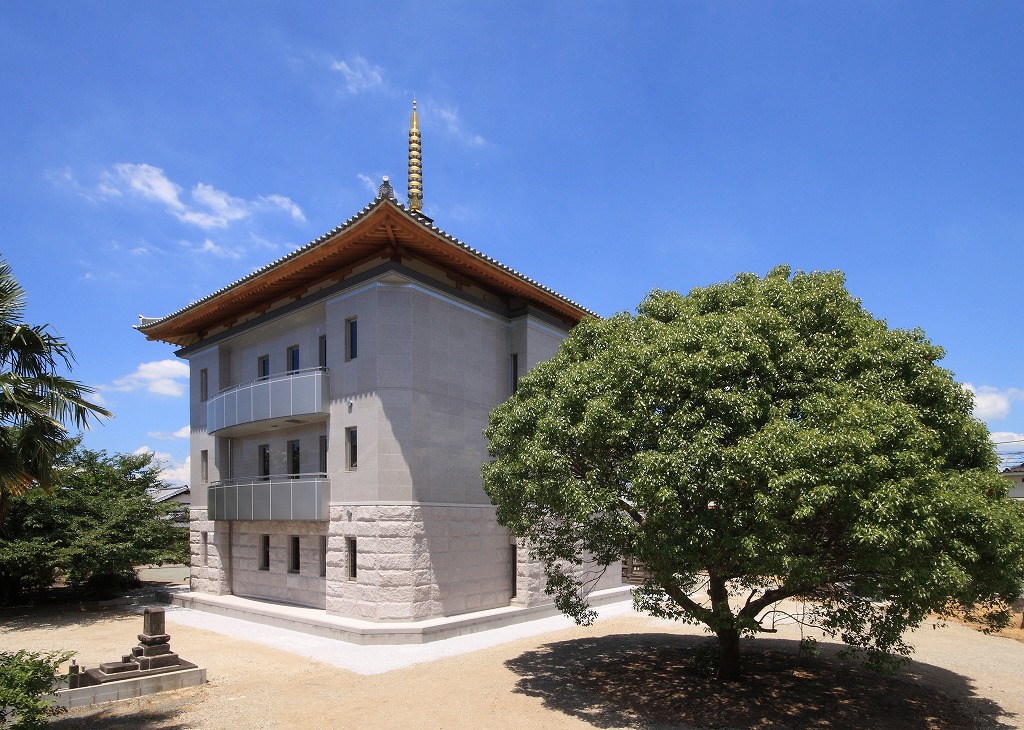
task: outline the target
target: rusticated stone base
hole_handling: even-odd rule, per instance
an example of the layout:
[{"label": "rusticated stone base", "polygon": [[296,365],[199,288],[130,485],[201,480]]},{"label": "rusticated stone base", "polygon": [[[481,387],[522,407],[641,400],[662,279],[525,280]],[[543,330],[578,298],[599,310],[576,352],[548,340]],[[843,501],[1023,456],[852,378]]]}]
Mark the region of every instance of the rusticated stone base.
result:
[{"label": "rusticated stone base", "polygon": [[[492,506],[395,506],[333,505],[331,509],[327,574],[327,613],[374,621],[419,620],[509,605],[513,590],[513,565],[508,532],[496,523]],[[349,539],[356,540],[357,562],[355,579],[350,579]]]},{"label": "rusticated stone base", "polygon": [[[497,524],[493,505],[332,505],[330,522],[280,521],[208,521],[204,509],[192,509],[192,591],[219,595],[232,594],[324,609],[330,615],[377,622],[416,621],[509,606],[533,607],[552,602],[544,592],[545,577],[541,566],[529,557],[529,549],[512,541],[507,530]],[[621,583],[617,564],[587,586],[591,590],[610,588]],[[290,572],[291,536],[300,537],[300,571]],[[270,567],[261,568],[261,536],[270,535]],[[321,575],[320,539],[326,529],[326,576]],[[357,553],[354,578],[349,558],[352,540]]]}]

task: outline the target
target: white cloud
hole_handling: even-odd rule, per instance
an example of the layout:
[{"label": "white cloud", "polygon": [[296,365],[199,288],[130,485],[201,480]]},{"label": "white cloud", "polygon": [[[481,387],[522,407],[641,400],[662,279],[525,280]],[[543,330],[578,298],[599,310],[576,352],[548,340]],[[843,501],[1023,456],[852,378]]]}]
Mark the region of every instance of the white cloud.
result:
[{"label": "white cloud", "polygon": [[143,444],[132,453],[137,454],[152,453],[155,461],[160,468],[160,478],[173,485],[184,485],[190,482],[190,457],[186,456],[183,461],[176,461],[169,453],[156,451]]},{"label": "white cloud", "polygon": [[297,221],[305,221],[305,217],[300,207],[288,197],[276,194],[263,196],[250,200],[234,196],[207,183],[199,182],[192,187],[187,203],[183,196],[183,187],[169,179],[163,169],[144,163],[118,163],[102,173],[94,190],[83,190],[69,170],[50,171],[49,178],[56,184],[67,185],[94,201],[132,196],[147,201],[162,204],[168,212],[179,220],[206,230],[228,227],[231,223],[248,218],[258,212],[281,210]]},{"label": "white cloud", "polygon": [[145,199],[161,202],[174,211],[184,211],[187,207],[180,201],[181,187],[169,180],[162,169],[146,164],[116,163],[112,170],[102,174],[99,187],[100,192],[113,197],[124,195],[126,185],[128,190]]},{"label": "white cloud", "polygon": [[990,386],[975,386],[970,383],[963,383],[964,387],[974,395],[974,416],[980,420],[986,422],[993,420],[999,420],[1009,415],[1014,401],[1024,399],[1024,390],[1016,388],[1001,389]]},{"label": "white cloud", "polygon": [[425,109],[425,113],[433,116],[443,122],[445,131],[451,136],[470,146],[482,146],[486,144],[486,140],[481,135],[467,131],[462,121],[457,107],[439,105],[429,100]]},{"label": "white cloud", "polygon": [[190,425],[186,425],[173,432],[159,431],[151,431],[147,433],[148,436],[162,440],[183,439],[188,439],[190,436]]},{"label": "white cloud", "polygon": [[[372,177],[358,172],[357,176],[358,178],[372,195],[376,195],[379,188],[379,182],[375,182]],[[380,180],[380,176],[376,179]]]},{"label": "white cloud", "polygon": [[226,248],[217,244],[210,239],[205,239],[203,243],[197,246],[193,246],[187,242],[183,241],[182,244],[186,246],[195,253],[204,254],[208,254],[216,258],[234,260],[242,259],[243,251],[239,249]]},{"label": "white cloud", "polygon": [[358,93],[383,87],[384,83],[381,67],[371,65],[363,56],[357,56],[350,61],[336,60],[330,63],[331,70],[340,72],[344,77],[346,89],[351,93]]},{"label": "white cloud", "polygon": [[103,386],[103,389],[124,392],[134,392],[142,390],[152,394],[174,397],[181,397],[185,392],[189,375],[189,368],[186,363],[176,360],[167,359],[159,361],[154,361],[140,364],[135,371],[114,381],[112,385]]}]

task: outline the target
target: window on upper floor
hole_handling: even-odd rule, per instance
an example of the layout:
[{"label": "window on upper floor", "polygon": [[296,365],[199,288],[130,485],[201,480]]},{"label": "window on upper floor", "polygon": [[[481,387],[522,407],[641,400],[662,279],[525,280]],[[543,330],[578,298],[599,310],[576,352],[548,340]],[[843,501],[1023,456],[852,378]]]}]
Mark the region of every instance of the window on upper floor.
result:
[{"label": "window on upper floor", "polygon": [[287,371],[292,372],[300,369],[300,353],[299,346],[288,347],[286,355]]},{"label": "window on upper floor", "polygon": [[204,368],[199,371],[199,393],[201,402],[208,400],[208,370]]},{"label": "window on upper floor", "polygon": [[269,355],[262,355],[257,358],[257,379],[264,379],[270,376],[270,366]]},{"label": "window on upper floor", "polygon": [[356,358],[358,353],[358,331],[356,318],[350,318],[345,321],[345,357],[346,361],[351,360]]},{"label": "window on upper floor", "polygon": [[300,440],[292,440],[287,443],[287,447],[289,463],[289,472],[293,478],[297,478],[301,471],[300,444]]},{"label": "window on upper floor", "polygon": [[355,470],[358,465],[358,452],[357,429],[353,427],[345,429],[346,453],[346,468],[350,470]]},{"label": "window on upper floor", "polygon": [[207,483],[209,480],[209,455],[208,450],[201,450],[200,455],[200,475],[202,483]]},{"label": "window on upper floor", "polygon": [[519,374],[519,369],[518,354],[514,353],[510,357],[511,383],[511,390],[512,394],[516,393],[518,388]]},{"label": "window on upper floor", "polygon": [[318,366],[322,368],[327,368],[327,338],[325,334],[318,337]]},{"label": "window on upper floor", "polygon": [[319,440],[319,457],[318,468],[320,473],[326,474],[327,470],[328,450],[328,439],[327,435],[320,435]]},{"label": "window on upper floor", "polygon": [[270,473],[270,449],[269,444],[262,444],[258,446],[258,464],[259,476],[265,479],[269,477]]}]

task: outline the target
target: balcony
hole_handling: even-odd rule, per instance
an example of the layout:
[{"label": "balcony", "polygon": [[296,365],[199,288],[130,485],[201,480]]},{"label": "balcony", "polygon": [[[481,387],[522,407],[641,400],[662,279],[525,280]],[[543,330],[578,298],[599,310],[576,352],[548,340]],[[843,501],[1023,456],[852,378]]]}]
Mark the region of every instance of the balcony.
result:
[{"label": "balcony", "polygon": [[207,402],[207,433],[218,433],[223,436],[241,435],[273,427],[298,425],[325,419],[328,413],[329,374],[327,368],[309,368],[270,376],[221,391]]},{"label": "balcony", "polygon": [[329,520],[330,481],[324,473],[308,473],[234,479],[211,483],[208,487],[208,514],[210,520]]}]

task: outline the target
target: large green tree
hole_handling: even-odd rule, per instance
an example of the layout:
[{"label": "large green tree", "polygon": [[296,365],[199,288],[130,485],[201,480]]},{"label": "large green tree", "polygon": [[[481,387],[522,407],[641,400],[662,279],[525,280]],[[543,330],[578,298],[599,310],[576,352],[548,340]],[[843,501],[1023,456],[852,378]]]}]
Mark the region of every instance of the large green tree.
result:
[{"label": "large green tree", "polygon": [[6,519],[0,526],[0,604],[13,602],[25,592],[48,587],[59,579],[73,585],[109,589],[134,576],[134,566],[141,564],[187,561],[187,529],[180,525],[187,520],[186,508],[176,502],[154,503],[151,494],[164,485],[151,453],[110,455],[76,446],[62,450],[53,471],[53,488],[49,494],[35,489],[13,499]]},{"label": "large green tree", "polygon": [[50,332],[48,325],[32,326],[21,322],[25,306],[25,293],[6,262],[0,259],[0,522],[12,498],[37,485],[49,490],[53,464],[68,436],[65,424],[84,429],[93,417],[109,417],[111,413],[87,399],[94,389],[58,374],[60,369],[70,369],[74,359],[66,341]]},{"label": "large green tree", "polygon": [[[485,489],[497,507],[499,521],[528,542],[547,569],[549,589],[561,609],[583,623],[593,619],[577,576],[583,553],[605,565],[631,554],[645,563],[652,577],[634,593],[637,606],[655,615],[705,624],[719,639],[719,678],[732,680],[741,674],[739,637],[769,630],[758,621],[775,602],[796,596],[813,602],[812,622],[878,662],[909,651],[902,634],[930,614],[1020,595],[1024,573],[1024,510],[1008,499],[986,428],[972,416],[972,397],[937,361],[944,355],[920,330],[898,330],[871,316],[847,291],[841,273],[795,273],[781,266],[762,278],[751,274],[683,295],[655,290],[635,314],[585,320],[572,331],[553,359],[537,366],[521,380],[516,395],[492,412],[486,434],[494,461],[483,468]],[[693,598],[703,586],[709,599]]]}]

